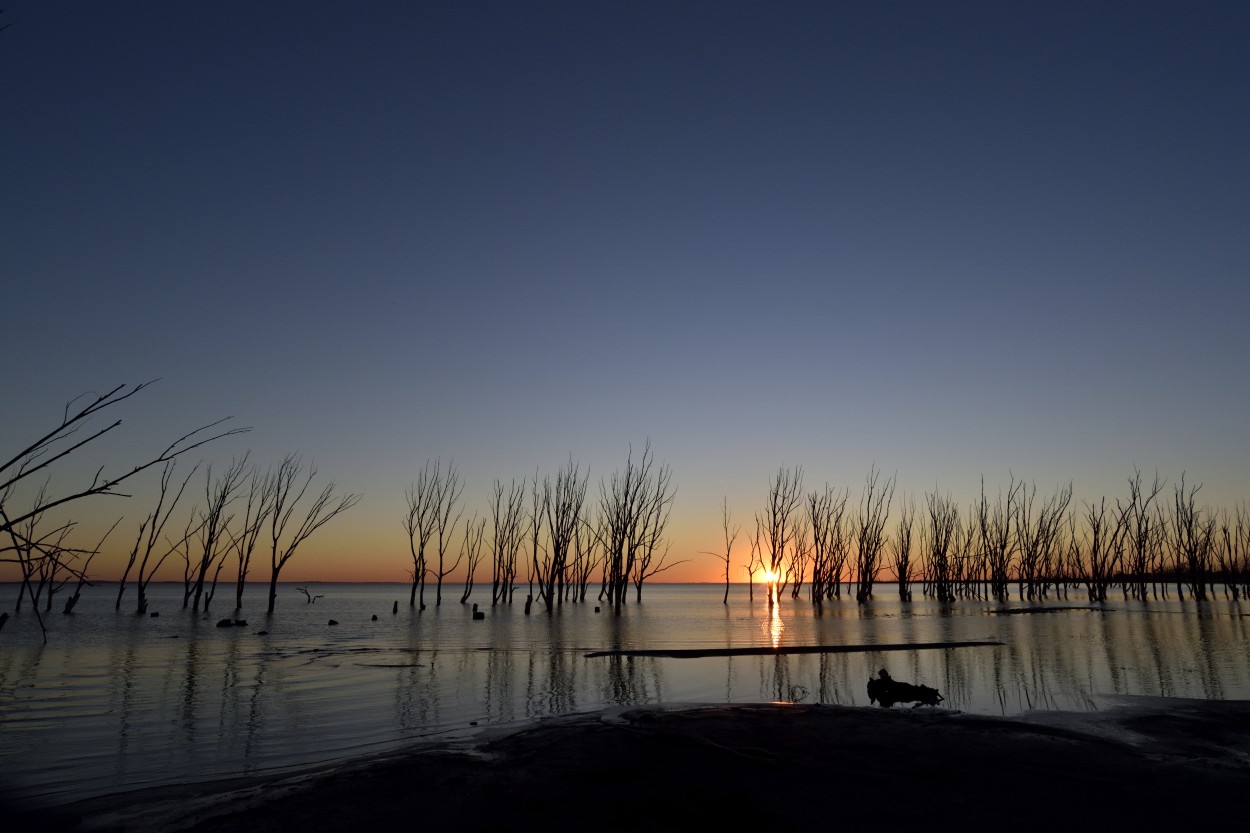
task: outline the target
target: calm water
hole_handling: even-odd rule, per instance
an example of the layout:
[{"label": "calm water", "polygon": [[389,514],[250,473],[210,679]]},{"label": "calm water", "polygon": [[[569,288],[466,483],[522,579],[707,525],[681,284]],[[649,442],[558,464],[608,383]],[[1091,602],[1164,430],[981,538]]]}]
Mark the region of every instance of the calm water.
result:
[{"label": "calm water", "polygon": [[[214,622],[232,611],[222,597],[212,615],[197,617],[180,609],[180,586],[157,587],[152,605],[159,619],[114,612],[108,585],[86,592],[75,616],[49,615],[50,641],[42,646],[29,611],[14,617],[0,634],[0,760],[7,761],[8,785],[45,800],[68,800],[153,785],[195,781],[329,761],[418,741],[463,736],[484,727],[621,705],[775,701],[867,705],[865,682],[879,668],[888,668],[895,678],[937,686],[951,708],[986,714],[1013,714],[1032,709],[1094,709],[1103,695],[1132,694],[1225,699],[1250,699],[1250,610],[1229,602],[1112,602],[1094,610],[994,616],[995,605],[975,601],[943,607],[926,600],[902,605],[887,585],[867,608],[842,600],[818,614],[808,602],[785,599],[771,613],[759,591],[753,604],[737,586],[726,608],[718,586],[655,585],[618,617],[581,605],[567,605],[554,616],[523,614],[523,605],[486,609],[486,621],[472,621],[469,607],[453,602],[418,613],[408,608],[400,585],[315,585],[324,598],[309,606],[292,585],[281,588],[276,616],[263,616],[263,587],[244,600],[249,627],[217,629]],[[914,643],[998,639],[1003,647],[704,659],[588,658],[586,652],[607,648],[715,648],[778,645]],[[0,586],[8,610],[17,588]]]}]

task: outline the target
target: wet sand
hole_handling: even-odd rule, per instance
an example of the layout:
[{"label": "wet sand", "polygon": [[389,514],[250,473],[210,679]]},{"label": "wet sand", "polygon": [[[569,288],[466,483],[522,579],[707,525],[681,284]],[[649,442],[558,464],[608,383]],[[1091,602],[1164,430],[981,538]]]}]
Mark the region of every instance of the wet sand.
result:
[{"label": "wet sand", "polygon": [[1039,712],[1015,719],[986,718],[937,709],[892,709],[776,704],[642,709],[556,718],[510,734],[485,735],[458,747],[411,750],[304,773],[147,791],[80,802],[31,821],[44,830],[187,830],[209,833],[407,829],[412,827],[465,830],[678,830],[717,826],[732,830],[811,830],[851,824],[926,830],[991,826],[1007,830],[1053,830],[1057,827],[1198,825],[1237,814],[1250,787],[1250,702],[1121,698],[1110,708],[1088,713]]}]

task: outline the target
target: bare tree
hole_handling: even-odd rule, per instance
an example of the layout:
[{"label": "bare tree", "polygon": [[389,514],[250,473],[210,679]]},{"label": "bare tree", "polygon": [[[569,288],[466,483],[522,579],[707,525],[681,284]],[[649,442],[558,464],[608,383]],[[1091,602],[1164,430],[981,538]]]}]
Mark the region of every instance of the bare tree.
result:
[{"label": "bare tree", "polygon": [[731,527],[731,518],[726,495],[723,499],[722,510],[722,528],[725,542],[723,555],[718,552],[704,551],[704,554],[712,555],[724,561],[725,565],[725,588],[723,600],[723,604],[727,605],[730,586],[730,568],[733,546],[741,531],[741,525]]},{"label": "bare tree", "polygon": [[[175,465],[172,460],[164,466],[160,480],[159,494],[155,508],[140,525],[131,556],[132,562],[142,552],[136,579],[136,613],[142,615],[148,611],[147,588],[160,567],[169,556],[179,551],[198,530],[194,525],[194,515],[188,523],[181,537],[175,540],[164,537],[164,529],[174,512],[198,466],[193,467],[170,500],[166,503]],[[120,605],[123,586],[119,591],[117,604]],[[158,539],[164,538],[164,543],[158,546]]]},{"label": "bare tree", "polygon": [[152,384],[146,382],[135,385],[119,385],[107,392],[90,398],[78,397],[66,404],[59,423],[0,464],[0,535],[9,541],[0,547],[0,561],[16,561],[24,578],[21,588],[29,595],[31,587],[28,579],[36,573],[39,561],[51,557],[49,553],[23,545],[20,535],[21,525],[32,518],[83,499],[99,495],[128,496],[118,491],[119,486],[149,468],[166,463],[209,442],[249,430],[244,428],[213,432],[224,420],[218,420],[182,435],[148,460],[120,473],[106,474],[104,467],[98,468],[90,481],[54,496],[41,488],[32,500],[15,509],[20,489],[36,474],[49,472],[59,462],[110,433],[123,423],[118,419],[100,428],[90,429],[93,417],[127,400]]},{"label": "bare tree", "polygon": [[[225,514],[244,480],[247,467],[247,453],[241,458],[232,461],[225,471],[214,481],[211,465],[206,471],[205,486],[206,504],[200,515],[201,521],[198,536],[198,561],[192,565],[194,583],[188,593],[195,599],[191,609],[198,611],[206,588],[206,581],[209,571],[215,568],[213,587],[229,549],[229,536],[226,531],[234,516]],[[183,608],[187,606],[188,599],[184,597]],[[211,600],[212,590],[207,597]]]},{"label": "bare tree", "polygon": [[405,493],[407,510],[403,523],[408,536],[413,564],[410,597],[410,607],[416,606],[418,593],[420,589],[420,609],[425,610],[424,595],[425,579],[428,573],[428,564],[426,551],[435,530],[436,502],[441,474],[441,461],[436,462],[433,469],[429,460]]},{"label": "bare tree", "polygon": [[765,565],[767,579],[770,583],[769,604],[773,603],[791,544],[792,526],[791,520],[802,499],[802,467],[788,469],[781,467],[770,483],[763,514],[757,516],[757,522],[764,535],[761,557],[766,555],[768,560]]},{"label": "bare tree", "polygon": [[491,515],[493,533],[492,540],[492,605],[512,602],[514,588],[518,573],[518,558],[522,542],[524,510],[524,482],[518,484],[514,479],[505,490],[501,480],[495,479]]},{"label": "bare tree", "polygon": [[324,594],[313,595],[306,586],[295,588],[306,596],[306,604],[313,604],[317,599],[324,598]]},{"label": "bare tree", "polygon": [[434,504],[434,524],[437,534],[438,568],[435,573],[436,581],[436,607],[441,605],[441,592],[444,579],[457,568],[463,556],[463,552],[459,553],[455,563],[446,567],[446,556],[455,528],[461,518],[461,512],[458,508],[464,485],[454,464],[450,461],[447,469],[439,475],[439,468],[436,464]]},{"label": "bare tree", "polygon": [[1035,507],[1037,490],[1035,485],[1021,487],[1016,510],[1016,537],[1020,560],[1018,578],[1020,595],[1031,600],[1037,597],[1045,597],[1049,583],[1053,581],[1062,549],[1060,545],[1068,506],[1072,496],[1072,484],[1060,488],[1039,507]]},{"label": "bare tree", "polygon": [[585,497],[589,478],[582,473],[579,466],[571,460],[560,469],[553,485],[549,477],[543,480],[542,510],[547,534],[548,548],[536,567],[536,576],[539,581],[539,593],[549,615],[563,597],[563,589],[566,576],[565,571],[574,542],[574,535],[582,522]]},{"label": "bare tree", "polygon": [[764,568],[761,545],[763,533],[761,520],[757,514],[756,519],[755,533],[751,539],[751,547],[748,562],[745,568],[748,574],[749,601],[753,601],[754,575],[756,571]]},{"label": "bare tree", "polygon": [[636,593],[636,601],[641,602],[643,585],[646,580],[686,561],[667,562],[671,545],[665,543],[661,552],[661,547],[676,493],[672,483],[671,469],[662,465],[655,472],[653,477],[644,478],[647,482],[642,518],[641,543],[634,566],[633,580]]},{"label": "bare tree", "polygon": [[871,598],[874,582],[880,567],[880,556],[885,544],[884,530],[889,513],[894,491],[894,477],[887,478],[884,484],[878,485],[879,473],[874,467],[869,473],[862,493],[856,520],[858,532],[858,587],[856,597],[861,604]]},{"label": "bare tree", "polygon": [[912,595],[910,587],[912,580],[912,538],[916,512],[914,502],[906,498],[902,503],[901,513],[894,538],[890,541],[893,565],[898,585],[900,601],[911,601]]},{"label": "bare tree", "polygon": [[243,517],[241,527],[237,533],[231,533],[231,546],[236,556],[237,564],[235,590],[236,610],[242,610],[243,595],[251,564],[251,559],[261,532],[272,509],[271,493],[268,487],[270,482],[255,465],[251,470],[248,492],[243,509]]},{"label": "bare tree", "polygon": [[989,578],[990,592],[993,598],[1001,601],[1009,598],[1009,583],[1016,541],[1013,535],[1013,521],[1016,517],[1016,505],[1023,483],[1016,483],[1013,476],[1008,489],[1005,504],[1001,492],[993,508],[989,505],[985,491],[984,478],[981,479],[981,495],[976,514],[978,524],[979,552],[986,566]]},{"label": "bare tree", "polygon": [[1172,519],[1171,540],[1177,559],[1178,573],[1187,576],[1191,594],[1196,599],[1204,601],[1207,597],[1206,585],[1209,580],[1216,521],[1215,516],[1196,505],[1196,496],[1202,484],[1186,489],[1184,474],[1175,489],[1174,499],[1175,509]]},{"label": "bare tree", "polygon": [[299,546],[318,529],[339,514],[353,507],[359,500],[359,495],[349,494],[336,499],[334,482],[327,483],[307,507],[302,520],[296,527],[290,527],[297,509],[317,473],[315,468],[310,467],[305,478],[303,462],[298,455],[288,454],[270,475],[272,510],[270,517],[271,549],[271,570],[267,613],[272,614],[276,604],[277,585],[281,571],[295,554]]},{"label": "bare tree", "polygon": [[466,574],[463,593],[460,598],[460,604],[467,603],[473,589],[476,570],[483,557],[483,542],[486,524],[486,518],[479,521],[475,515],[472,519],[465,519],[465,526],[461,557],[466,563]]},{"label": "bare tree", "polygon": [[955,580],[952,556],[960,525],[958,507],[950,496],[933,492],[926,495],[928,514],[928,523],[924,528],[924,550],[928,555],[926,584],[931,595],[942,602],[954,601]]}]

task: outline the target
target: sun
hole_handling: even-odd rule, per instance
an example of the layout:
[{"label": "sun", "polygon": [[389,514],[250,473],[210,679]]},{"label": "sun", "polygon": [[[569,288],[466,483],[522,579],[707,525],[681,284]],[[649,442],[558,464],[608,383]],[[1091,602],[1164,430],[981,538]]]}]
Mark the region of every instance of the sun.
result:
[{"label": "sun", "polygon": [[773,584],[779,581],[780,575],[778,572],[765,568],[762,573],[762,582],[768,584]]}]

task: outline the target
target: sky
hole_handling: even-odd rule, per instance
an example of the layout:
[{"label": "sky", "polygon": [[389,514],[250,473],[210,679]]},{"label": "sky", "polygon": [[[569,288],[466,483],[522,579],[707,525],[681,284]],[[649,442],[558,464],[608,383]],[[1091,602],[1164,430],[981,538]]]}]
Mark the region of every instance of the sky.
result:
[{"label": "sky", "polygon": [[[845,486],[856,499],[872,467],[897,478],[899,497],[946,491],[963,503],[1021,478],[1045,493],[1071,481],[1078,501],[1123,496],[1134,467],[1203,485],[1203,501],[1230,509],[1250,497],[1250,49],[1250,5],[1242,3],[788,2],[113,3],[8,0],[0,40],[0,278],[9,361],[0,437],[10,453],[58,422],[66,400],[123,383],[161,380],[116,410],[124,426],[54,470],[54,489],[148,459],[177,435],[222,416],[252,431],[205,448],[205,464],[245,453],[264,466],[296,451],[360,504],[316,534],[283,574],[292,579],[407,580],[404,489],[428,459],[454,460],[465,479],[467,509],[484,513],[491,482],[554,472],[571,457],[589,470],[593,489],[648,441],[678,486],[670,528],[675,580],[717,580],[722,499],[747,527],[779,466],[802,466],[807,487]],[[120,497],[74,506],[84,531],[127,517],[92,570],[112,578],[153,493],[151,476]]]}]

